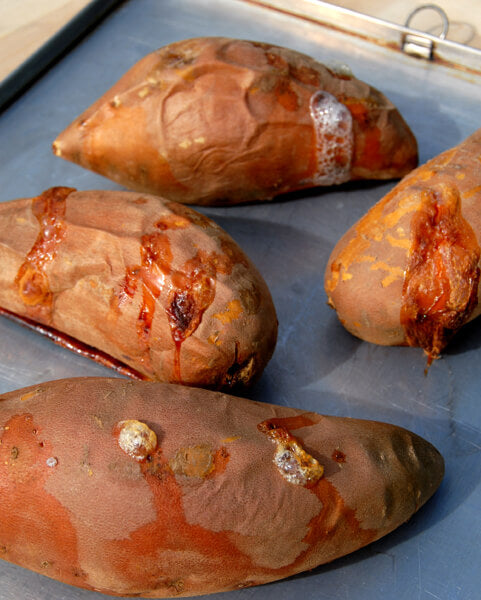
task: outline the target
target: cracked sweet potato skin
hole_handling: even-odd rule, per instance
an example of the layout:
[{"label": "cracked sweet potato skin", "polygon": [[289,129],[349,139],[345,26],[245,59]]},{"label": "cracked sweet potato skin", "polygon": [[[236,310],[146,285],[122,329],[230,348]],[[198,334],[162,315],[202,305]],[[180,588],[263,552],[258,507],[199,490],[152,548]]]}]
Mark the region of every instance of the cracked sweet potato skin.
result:
[{"label": "cracked sweet potato skin", "polygon": [[[284,192],[362,178],[384,179],[401,177],[417,165],[417,143],[411,131],[393,104],[380,92],[349,74],[334,72],[311,58],[295,51],[264,43],[215,37],[184,40],[159,49],[140,60],[109,90],[59,135],[53,146],[56,155],[99,173],[131,189],[159,194],[183,203],[206,204],[231,204],[269,199]],[[321,126],[311,110],[318,99],[321,103]]]},{"label": "cracked sweet potato skin", "polygon": [[437,156],[408,175],[343,236],[332,252],[325,274],[325,288],[331,305],[335,308],[342,323],[350,332],[364,340],[384,345],[410,345],[422,347],[430,358],[436,358],[452,336],[462,325],[480,314],[479,272],[481,229],[481,130],[478,130],[459,145]]},{"label": "cracked sweet potato skin", "polygon": [[[0,557],[66,583],[112,595],[154,597],[187,596],[237,589],[280,579],[332,560],[380,538],[407,520],[435,491],[443,477],[443,459],[432,445],[409,431],[384,423],[332,417],[251,401],[211,391],[175,385],[104,378],[82,378],[53,381],[2,395],[0,404]],[[306,485],[287,482],[273,460],[276,446],[265,432],[266,423],[294,439],[325,468],[323,477]],[[157,441],[142,460],[137,460],[120,446],[119,428],[134,419],[144,424]]]},{"label": "cracked sweet potato skin", "polygon": [[49,330],[51,337],[75,350],[87,346],[90,356],[98,360],[105,355],[129,367],[127,374],[145,379],[175,382],[219,389],[247,385],[260,375],[271,356],[276,342],[277,320],[269,290],[259,272],[230,236],[211,220],[185,206],[153,196],[130,192],[82,191],[59,187],[48,190],[37,197],[6,202],[0,205],[0,308],[11,316],[26,319],[41,331]]}]

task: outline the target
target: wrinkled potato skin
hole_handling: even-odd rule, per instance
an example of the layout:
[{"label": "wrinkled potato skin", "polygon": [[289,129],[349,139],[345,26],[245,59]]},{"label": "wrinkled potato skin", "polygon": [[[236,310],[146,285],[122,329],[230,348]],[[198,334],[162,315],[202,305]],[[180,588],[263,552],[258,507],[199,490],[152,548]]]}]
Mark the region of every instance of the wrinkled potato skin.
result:
[{"label": "wrinkled potato skin", "polygon": [[401,177],[417,165],[417,147],[415,138],[397,110],[379,91],[349,75],[336,73],[307,56],[291,50],[263,43],[223,38],[199,38],[177,42],[149,54],[132,67],[116,84],[58,136],[53,149],[57,155],[110,178],[131,189],[159,194],[183,203],[208,204],[230,204],[269,199],[279,194],[313,186],[317,166],[316,133],[310,111],[310,100],[319,89],[329,93],[346,106],[352,115],[354,136],[351,166],[347,179]]},{"label": "wrinkled potato skin", "polygon": [[78,192],[68,188],[53,188],[35,198],[17,200],[0,204],[0,307],[57,331],[101,351],[136,370],[142,378],[217,388],[247,385],[259,376],[272,354],[276,342],[277,320],[269,290],[258,271],[234,241],[211,220],[187,207],[152,196],[129,192],[92,191]]},{"label": "wrinkled potato skin", "polygon": [[[104,378],[79,378],[51,382],[2,395],[0,408],[0,548],[2,558],[69,584],[114,595],[152,597],[188,596],[236,589],[276,580],[332,560],[381,537],[407,520],[435,491],[443,476],[443,458],[430,443],[403,429],[383,423],[323,416],[290,408],[264,404],[196,388]],[[266,420],[288,430],[310,454],[324,465],[324,476],[312,485],[297,485],[284,480],[273,460],[276,445],[257,427]],[[117,433],[123,421],[134,419],[146,424],[157,436],[158,445],[144,461],[137,461],[120,447]]]},{"label": "wrinkled potato skin", "polygon": [[[336,310],[342,324],[354,335],[364,340],[383,345],[405,345],[409,342],[401,319],[407,274],[418,243],[414,229],[415,219],[431,201],[439,207],[450,206],[457,219],[462,220],[466,235],[473,234],[478,253],[473,253],[475,263],[479,254],[479,243],[481,239],[481,176],[480,164],[481,156],[481,129],[459,145],[437,156],[408,175],[343,236],[334,249],[329,259],[325,275],[325,287],[331,306]],[[456,295],[461,296],[462,287],[467,282],[457,273],[450,282],[453,298],[453,310],[462,312],[465,308],[460,301],[457,307]],[[480,303],[465,314],[465,320],[473,319],[481,313]],[[474,293],[479,298],[480,292],[475,284]],[[431,349],[425,348],[429,355]]]}]

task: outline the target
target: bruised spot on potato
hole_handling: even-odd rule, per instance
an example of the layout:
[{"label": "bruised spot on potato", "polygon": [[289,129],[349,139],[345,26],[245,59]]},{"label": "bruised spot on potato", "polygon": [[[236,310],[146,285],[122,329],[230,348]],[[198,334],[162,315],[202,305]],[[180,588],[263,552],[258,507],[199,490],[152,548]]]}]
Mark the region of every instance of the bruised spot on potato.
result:
[{"label": "bruised spot on potato", "polygon": [[286,428],[277,424],[272,421],[264,421],[258,425],[258,430],[267,435],[272,442],[276,445],[273,461],[282,477],[290,483],[303,486],[315,483],[323,476],[324,470],[323,466],[314,458],[305,451],[295,437],[290,434]]},{"label": "bruised spot on potato", "polygon": [[[176,453],[173,459],[169,461],[168,466],[171,472],[178,475],[202,479],[211,478],[224,472],[230,459],[230,455],[226,448],[222,446],[214,450],[210,444],[199,444],[199,445],[180,448]],[[234,441],[234,439],[223,440],[224,444],[230,441]]]},{"label": "bruised spot on potato", "polygon": [[121,449],[127,454],[138,461],[145,460],[157,447],[157,435],[146,424],[137,420],[126,420],[117,423],[118,433],[118,443]]},{"label": "bruised spot on potato", "polygon": [[340,463],[345,463],[346,461],[346,456],[342,451],[337,448],[333,451],[332,456],[332,458],[335,462]]},{"label": "bruised spot on potato", "polygon": [[259,311],[261,304],[262,298],[259,289],[253,285],[248,288],[242,288],[240,292],[240,298],[243,306],[249,315],[255,315]]},{"label": "bruised spot on potato", "polygon": [[232,389],[239,385],[247,385],[253,377],[256,369],[256,360],[253,354],[244,361],[240,363],[238,361],[238,347],[236,344],[235,357],[233,364],[230,366],[225,375],[221,385]]},{"label": "bruised spot on potato", "polygon": [[193,446],[179,449],[174,457],[169,463],[172,472],[178,475],[185,475],[189,477],[205,478],[214,470],[214,454],[210,445],[206,444]]}]

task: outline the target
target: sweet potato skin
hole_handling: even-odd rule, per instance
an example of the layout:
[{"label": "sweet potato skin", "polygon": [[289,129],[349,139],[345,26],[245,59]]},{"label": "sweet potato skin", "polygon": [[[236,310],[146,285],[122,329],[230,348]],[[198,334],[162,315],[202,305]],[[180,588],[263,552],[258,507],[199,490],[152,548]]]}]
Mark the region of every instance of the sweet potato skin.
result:
[{"label": "sweet potato skin", "polygon": [[[64,582],[108,594],[153,597],[187,596],[235,589],[276,580],[332,560],[381,537],[408,519],[434,492],[443,477],[443,459],[429,443],[404,429],[376,422],[323,416],[290,408],[264,404],[201,389],[165,384],[102,378],[79,378],[46,383],[2,395],[0,406],[0,546],[2,558]],[[295,437],[307,452],[324,465],[324,477],[303,486],[284,479],[273,459],[276,448],[265,431],[266,422]],[[119,446],[119,426],[133,419],[145,424],[158,439],[144,460],[137,460]]]},{"label": "sweet potato skin", "polygon": [[[480,315],[479,273],[481,229],[481,172],[479,168],[481,153],[481,130],[478,130],[459,145],[434,158],[408,175],[341,238],[330,256],[325,273],[325,287],[329,302],[336,310],[341,322],[351,333],[364,340],[383,345],[413,345],[423,347],[431,358],[438,356],[452,334],[466,322]],[[406,316],[409,311],[414,312],[414,326],[418,328],[418,335],[412,335],[412,324]]]},{"label": "sweet potato skin", "polygon": [[377,90],[348,74],[334,72],[309,57],[292,50],[263,43],[215,37],[190,39],[174,43],[146,56],[130,69],[118,82],[59,135],[53,146],[56,155],[106,176],[131,189],[159,194],[183,203],[208,204],[230,204],[269,199],[284,192],[362,178],[392,178],[404,175],[417,165],[417,147],[415,138],[395,107]]},{"label": "sweet potato skin", "polygon": [[53,188],[34,198],[17,200],[0,204],[0,307],[88,345],[94,357],[97,349],[131,367],[142,378],[218,388],[248,385],[259,376],[273,352],[277,333],[277,320],[270,293],[260,274],[232,238],[211,220],[185,206],[148,195],[129,192],[88,191],[78,192],[70,188]]}]

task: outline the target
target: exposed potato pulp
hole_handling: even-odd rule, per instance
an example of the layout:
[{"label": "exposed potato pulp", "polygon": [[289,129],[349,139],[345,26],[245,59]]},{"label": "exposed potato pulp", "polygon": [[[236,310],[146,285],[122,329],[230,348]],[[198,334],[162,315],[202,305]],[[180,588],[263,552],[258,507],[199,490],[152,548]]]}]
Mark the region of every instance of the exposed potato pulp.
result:
[{"label": "exposed potato pulp", "polygon": [[466,322],[480,314],[479,296],[481,221],[481,129],[459,145],[445,152],[409,174],[344,235],[332,252],[325,275],[325,285],[330,304],[335,308],[342,323],[351,333],[365,340],[384,345],[409,345],[423,347],[430,360],[437,357],[450,339]]}]

